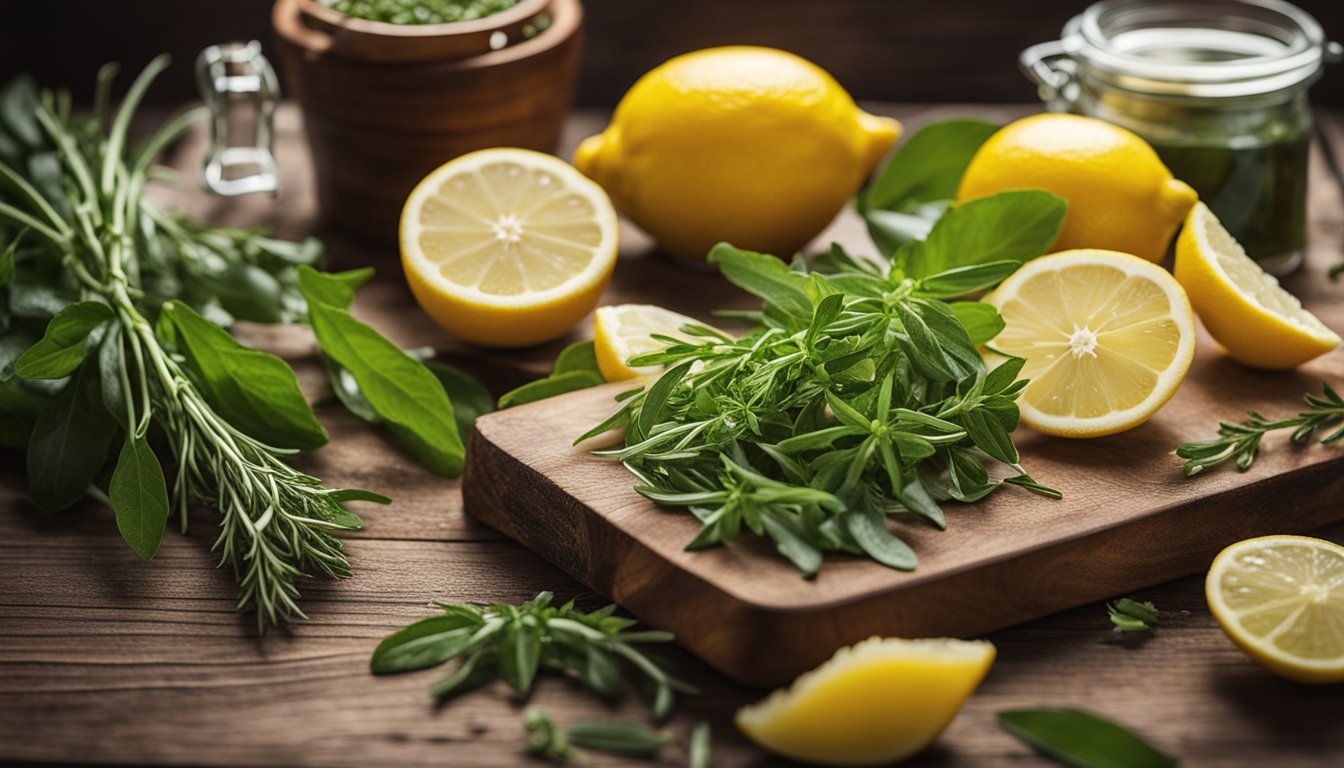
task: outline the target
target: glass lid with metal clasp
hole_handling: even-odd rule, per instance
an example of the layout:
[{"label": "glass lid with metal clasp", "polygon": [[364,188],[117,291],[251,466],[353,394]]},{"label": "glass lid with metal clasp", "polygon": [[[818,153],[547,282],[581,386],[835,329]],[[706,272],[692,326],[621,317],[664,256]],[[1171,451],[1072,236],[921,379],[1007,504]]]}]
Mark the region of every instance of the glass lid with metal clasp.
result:
[{"label": "glass lid with metal clasp", "polygon": [[1312,135],[1312,115],[1306,92],[1328,62],[1339,61],[1343,52],[1337,43],[1328,42],[1314,17],[1281,0],[1103,0],[1067,22],[1060,39],[1030,47],[1021,54],[1022,69],[1038,84],[1041,97],[1053,111],[1070,111],[1103,119],[1134,131],[1151,143],[1176,177],[1190,184],[1253,258],[1277,275],[1289,272],[1301,264],[1306,235],[1308,153]]}]

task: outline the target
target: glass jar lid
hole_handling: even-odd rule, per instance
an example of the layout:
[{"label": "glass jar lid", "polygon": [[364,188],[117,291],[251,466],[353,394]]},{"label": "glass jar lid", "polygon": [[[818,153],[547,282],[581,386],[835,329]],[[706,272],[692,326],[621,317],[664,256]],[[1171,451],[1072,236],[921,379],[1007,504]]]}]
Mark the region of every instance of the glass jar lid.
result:
[{"label": "glass jar lid", "polygon": [[1079,75],[1123,89],[1144,94],[1202,98],[1241,97],[1268,94],[1309,85],[1318,77],[1324,61],[1339,59],[1340,45],[1327,42],[1319,22],[1304,11],[1282,0],[1102,0],[1067,22],[1059,45],[1076,66]]}]

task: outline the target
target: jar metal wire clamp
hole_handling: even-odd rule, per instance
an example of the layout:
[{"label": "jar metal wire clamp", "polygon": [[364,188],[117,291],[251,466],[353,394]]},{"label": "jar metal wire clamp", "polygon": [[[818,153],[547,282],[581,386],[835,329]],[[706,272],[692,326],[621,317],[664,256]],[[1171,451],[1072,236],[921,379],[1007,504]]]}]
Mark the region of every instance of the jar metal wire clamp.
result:
[{"label": "jar metal wire clamp", "polygon": [[274,112],[279,99],[279,87],[276,75],[256,40],[245,43],[235,42],[211,46],[202,51],[196,62],[196,77],[199,90],[212,115],[210,144],[202,171],[202,183],[209,191],[222,196],[235,196],[261,192],[275,194],[278,188],[278,176],[273,152]]}]

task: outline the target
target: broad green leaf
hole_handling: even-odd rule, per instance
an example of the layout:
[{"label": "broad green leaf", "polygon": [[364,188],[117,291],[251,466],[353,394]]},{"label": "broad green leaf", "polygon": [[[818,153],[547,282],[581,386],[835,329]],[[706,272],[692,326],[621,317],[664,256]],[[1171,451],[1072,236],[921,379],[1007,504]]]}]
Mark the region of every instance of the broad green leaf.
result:
[{"label": "broad green leaf", "polygon": [[500,673],[504,680],[509,683],[520,696],[525,697],[529,694],[539,666],[541,651],[540,637],[536,629],[532,624],[520,621],[509,624],[504,629],[499,648],[499,661]]},{"label": "broad green leaf", "polygon": [[466,435],[470,433],[477,417],[495,410],[495,403],[489,392],[476,378],[453,366],[427,359],[424,364],[439,380],[453,405],[455,417],[460,435]]},{"label": "broad green leaf", "polygon": [[103,404],[111,417],[122,424],[128,432],[134,428],[126,405],[127,395],[122,383],[122,374],[125,364],[121,325],[112,325],[99,345],[98,362],[100,386]]},{"label": "broad green leaf", "polygon": [[976,408],[966,412],[962,417],[961,422],[967,429],[968,434],[976,446],[994,458],[1009,464],[1016,464],[1019,459],[1018,452],[1012,441],[1009,431],[995,418],[986,414],[984,408]]},{"label": "broad green leaf", "polygon": [[34,425],[47,399],[28,389],[18,380],[12,378],[8,380],[0,380],[0,448],[23,449],[27,448]]},{"label": "broad green leaf", "polygon": [[895,569],[904,570],[912,570],[916,567],[917,559],[912,549],[887,529],[884,515],[875,509],[849,511],[843,513],[840,518],[849,534],[863,551],[879,563]]},{"label": "broad green leaf", "polygon": [[70,375],[84,360],[92,343],[98,340],[92,336],[96,328],[115,317],[109,305],[98,302],[87,301],[72,304],[64,308],[51,319],[42,338],[19,357],[15,365],[15,371],[18,376],[31,379],[57,379]]},{"label": "broad green leaf", "polygon": [[1005,328],[1005,323],[995,307],[983,302],[966,301],[950,303],[949,308],[962,324],[972,342],[977,345],[982,345],[993,339]]},{"label": "broad green leaf", "polygon": [[918,295],[929,298],[944,298],[961,296],[994,286],[1020,268],[1020,262],[1009,260],[953,268],[925,278],[919,281],[917,289]]},{"label": "broad green leaf", "polygon": [[328,379],[333,391],[344,406],[353,414],[367,422],[375,424],[381,423],[382,419],[360,390],[357,382],[352,374],[329,357],[323,354],[324,367],[328,375]]},{"label": "broad green leaf", "polygon": [[276,323],[284,321],[287,317],[284,311],[283,287],[278,279],[268,271],[256,265],[242,262],[230,262],[221,273],[201,277],[208,284],[209,290],[225,311],[237,319],[261,323]]},{"label": "broad green leaf", "polygon": [[998,719],[1003,728],[1043,754],[1075,768],[1172,768],[1178,764],[1178,760],[1161,752],[1133,733],[1113,722],[1076,709],[1022,709],[999,712]]},{"label": "broad green leaf", "polygon": [[147,562],[152,560],[158,549],[165,531],[169,510],[166,481],[157,457],[143,435],[129,436],[122,449],[109,485],[108,496],[115,514],[117,526],[123,538],[141,559]]},{"label": "broad green leaf", "polygon": [[484,621],[459,614],[449,614],[423,619],[401,629],[385,638],[376,648],[370,660],[371,671],[375,674],[383,674],[409,671],[435,666],[443,663],[467,650],[473,637]]},{"label": "broad green leaf", "polygon": [[1026,362],[1025,358],[1011,357],[1006,360],[989,372],[985,380],[984,393],[988,395],[998,394],[1015,383]]},{"label": "broad green leaf", "polygon": [[26,455],[30,494],[35,503],[46,512],[56,512],[69,507],[82,497],[104,465],[117,432],[117,425],[103,406],[97,365],[83,365],[62,390],[42,407],[33,426]]},{"label": "broad green leaf", "polygon": [[601,381],[601,372],[598,366],[595,351],[595,343],[591,340],[585,340],[568,345],[557,356],[552,373],[553,375],[578,371],[593,374]]},{"label": "broad green leaf", "polygon": [[300,286],[309,304],[310,321],[323,351],[352,374],[364,396],[387,425],[395,438],[423,464],[441,475],[456,476],[462,473],[464,460],[464,447],[458,431],[454,411],[442,384],[427,368],[369,326],[355,319],[343,307],[325,302],[327,297],[351,295],[352,290],[339,280],[302,265],[299,269]]},{"label": "broad green leaf", "polygon": [[576,370],[565,373],[555,374],[523,385],[502,395],[499,400],[499,408],[504,409],[600,385],[605,381],[599,376],[586,371]]},{"label": "broad green leaf", "polygon": [[257,440],[276,447],[309,450],[325,444],[329,438],[299,388],[293,371],[286,363],[274,355],[242,345],[227,332],[204,318],[181,302],[169,302],[161,311],[173,324],[179,337],[181,351],[187,359],[203,395],[212,408],[236,428]]},{"label": "broad green leaf", "polygon": [[915,256],[906,265],[908,275],[917,279],[927,277],[953,268],[999,261],[1025,261],[1043,254],[1054,242],[1063,223],[1068,205],[1064,198],[1042,190],[1023,189],[1006,191],[987,197],[969,201],[951,207],[935,224]]},{"label": "broad green leaf", "polygon": [[812,318],[813,306],[807,292],[807,278],[789,269],[788,265],[774,256],[740,249],[726,243],[719,243],[709,252],[708,261],[718,266],[723,275],[732,283],[765,301],[767,317],[773,308],[793,327],[802,327]]},{"label": "broad green leaf", "polygon": [[362,283],[360,278],[366,275],[371,276],[371,272],[367,270],[358,270],[334,274],[321,272],[314,269],[300,267],[301,288],[308,302],[316,301],[334,308],[344,310],[349,309],[353,304],[356,288]]},{"label": "broad green leaf", "polygon": [[964,171],[977,150],[1000,126],[976,119],[956,119],[928,124],[919,129],[903,142],[872,184],[862,194],[864,208],[895,211],[906,211],[919,204],[954,197]]}]

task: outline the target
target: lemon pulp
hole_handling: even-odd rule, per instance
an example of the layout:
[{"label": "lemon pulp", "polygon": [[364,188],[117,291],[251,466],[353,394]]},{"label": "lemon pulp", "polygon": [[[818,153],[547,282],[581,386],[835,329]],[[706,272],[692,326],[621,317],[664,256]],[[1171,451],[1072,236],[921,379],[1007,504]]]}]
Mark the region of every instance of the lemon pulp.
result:
[{"label": "lemon pulp", "polygon": [[1127,254],[1097,250],[1073,250],[1040,258],[1026,264],[987,298],[1002,314],[1006,327],[992,342],[994,350],[1026,359],[1021,376],[1030,380],[1019,401],[1024,423],[1048,434],[1080,437],[1110,434],[1141,424],[1175,393],[1192,360],[1194,345],[1193,316],[1183,290],[1167,272],[1149,262]]},{"label": "lemon pulp", "polygon": [[526,150],[501,148],[464,155],[431,172],[409,196],[401,221],[401,247],[408,282],[421,306],[446,329],[467,340],[493,346],[525,346],[560,336],[592,309],[614,265],[619,235],[614,211],[602,190],[558,158]]},{"label": "lemon pulp", "polygon": [[601,307],[595,312],[594,325],[595,354],[601,374],[608,381],[618,381],[657,374],[662,366],[631,367],[626,363],[631,357],[664,348],[664,344],[652,338],[653,334],[691,340],[679,329],[686,324],[699,324],[695,319],[655,305],[626,304]]},{"label": "lemon pulp", "polygon": [[1249,654],[1276,673],[1297,681],[1319,683],[1344,681],[1344,547],[1319,539],[1297,536],[1269,536],[1239,542],[1222,551],[1215,560],[1206,579],[1206,593],[1210,609],[1229,636]]}]

